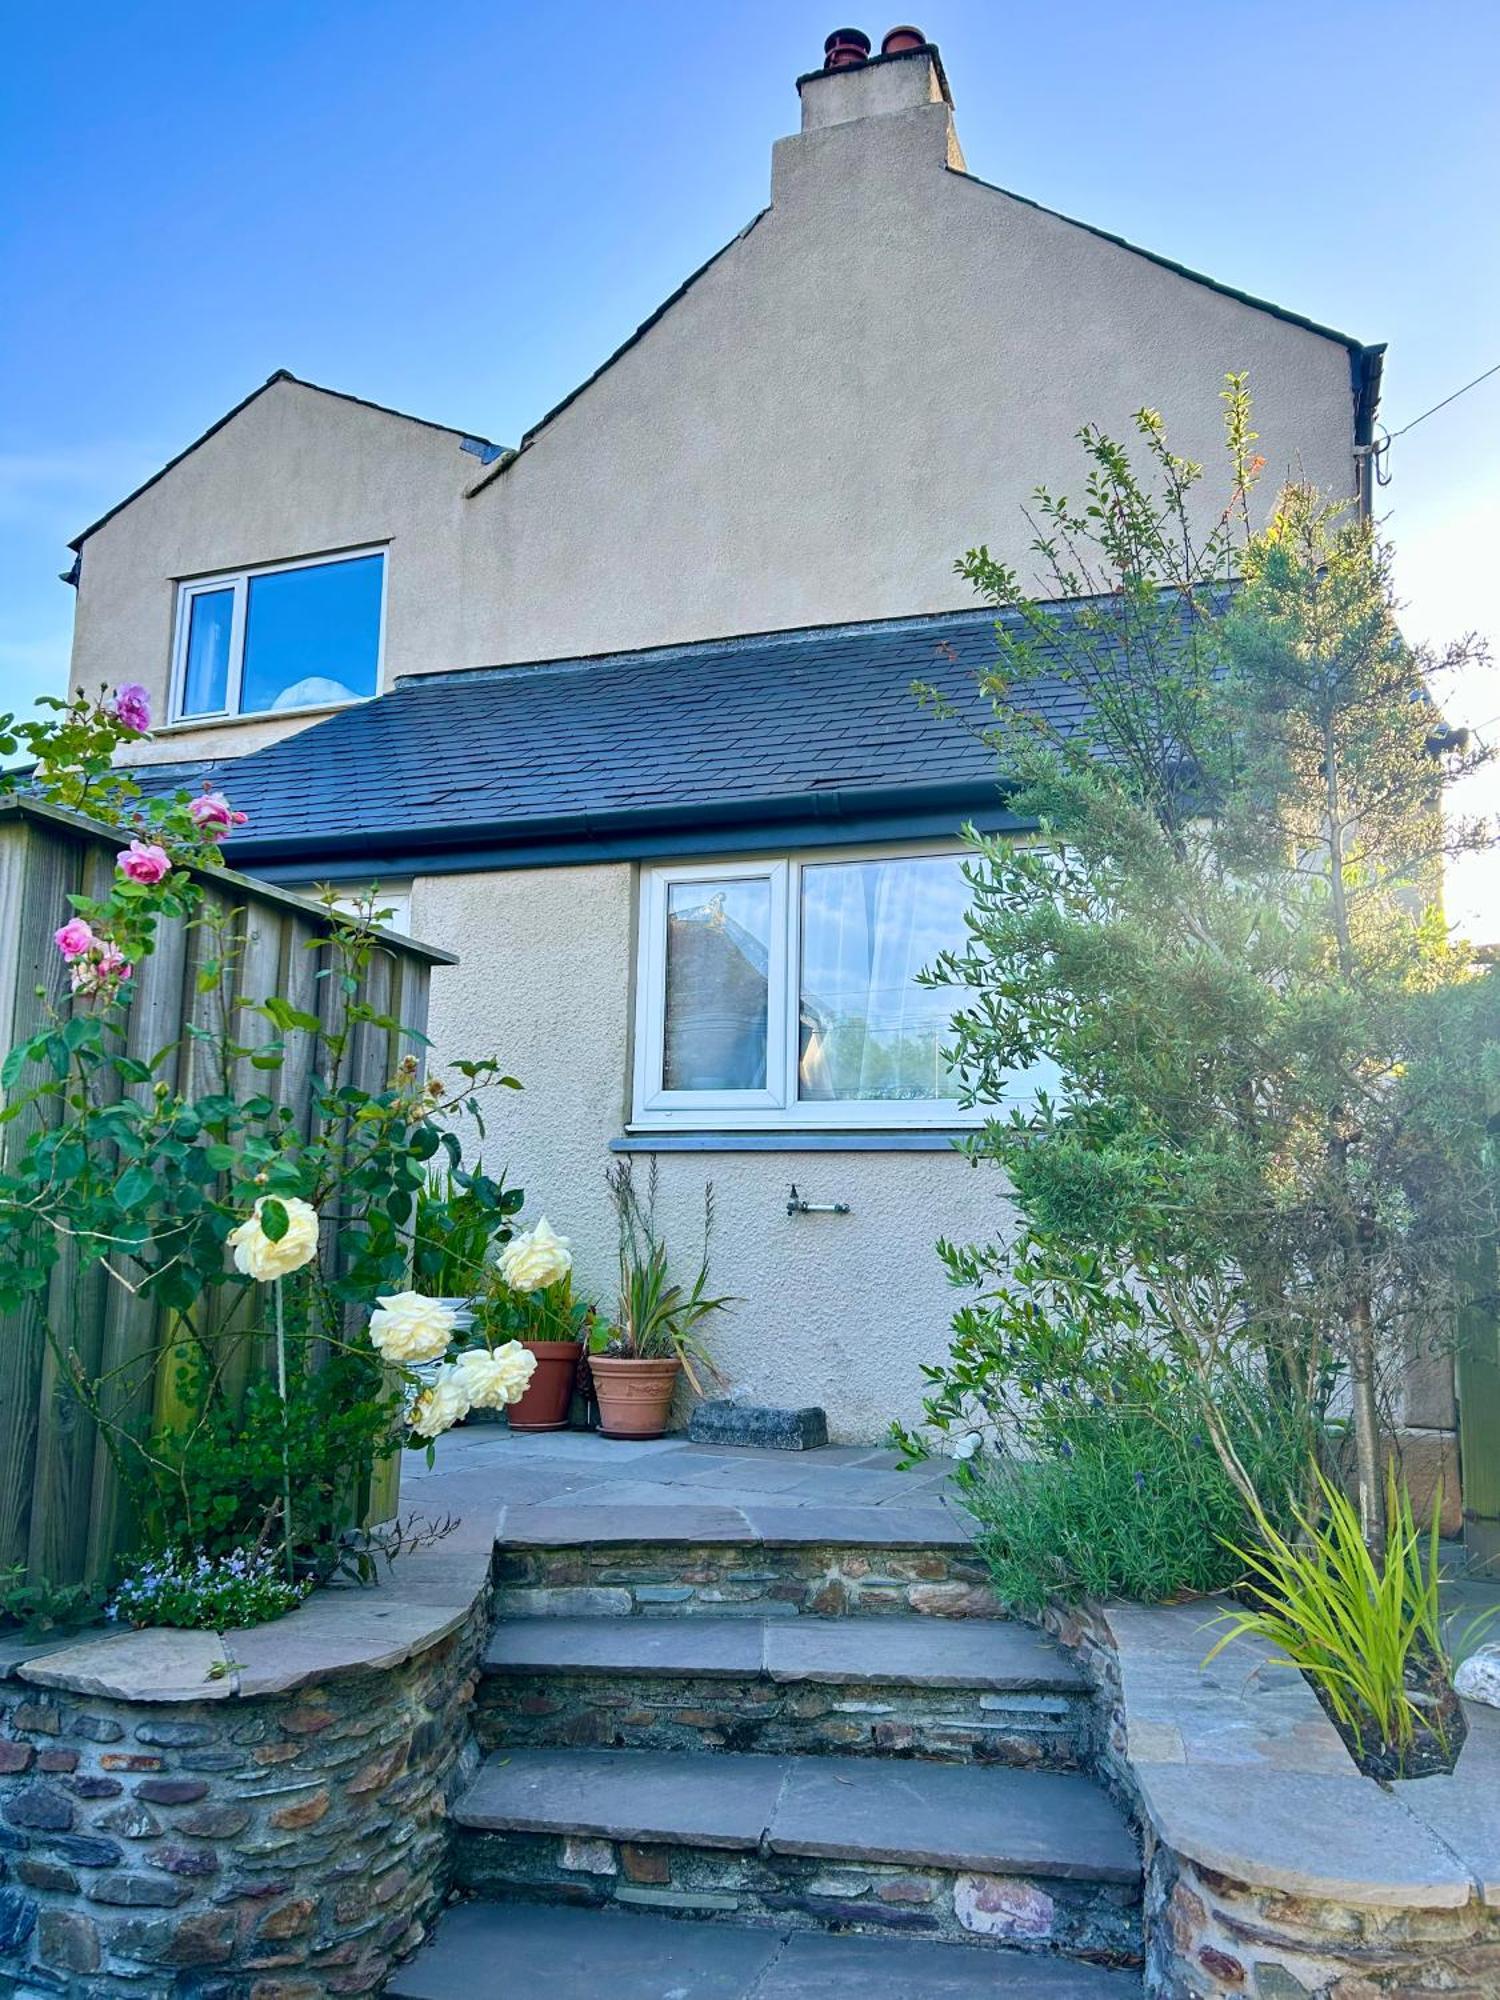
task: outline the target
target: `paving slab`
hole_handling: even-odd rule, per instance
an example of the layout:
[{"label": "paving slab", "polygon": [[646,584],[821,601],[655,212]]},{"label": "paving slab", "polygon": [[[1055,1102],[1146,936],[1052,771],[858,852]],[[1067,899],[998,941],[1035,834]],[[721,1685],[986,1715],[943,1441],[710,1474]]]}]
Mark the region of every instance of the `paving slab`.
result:
[{"label": "paving slab", "polygon": [[754,1539],[770,1545],[810,1544],[855,1547],[912,1548],[964,1548],[972,1541],[972,1523],[947,1509],[933,1506],[903,1509],[870,1506],[862,1507],[833,1504],[793,1507],[779,1500],[745,1508]]},{"label": "paving slab", "polygon": [[713,2000],[745,2000],[784,1945],[778,1933],[677,1921],[663,1917],[519,1905],[469,1904],[443,1913],[434,1944],[423,1948],[394,1973],[383,1990],[393,2000],[476,2000],[498,1992],[546,1996],[546,2000]]},{"label": "paving slab", "polygon": [[17,1662],[15,1676],[34,1685],[92,1696],[139,1702],[225,1699],[236,1691],[230,1664],[235,1658],[217,1633],[151,1627],[136,1631],[108,1632]]},{"label": "paving slab", "polygon": [[603,1674],[639,1672],[756,1679],[762,1675],[766,1643],[760,1621],[699,1617],[677,1619],[621,1617],[524,1619],[500,1622],[493,1630],[484,1658],[485,1671]]},{"label": "paving slab", "polygon": [[446,1637],[466,1620],[483,1580],[477,1577],[470,1597],[458,1602],[426,1604],[372,1590],[320,1593],[284,1617],[264,1626],[225,1632],[222,1643],[238,1671],[232,1687],[244,1697],[289,1691],[338,1673],[379,1671],[401,1664]]},{"label": "paving slab", "polygon": [[769,1824],[786,1775],[787,1759],[752,1755],[701,1757],[642,1751],[517,1750],[488,1759],[453,1814],[460,1825],[487,1831],[543,1832],[735,1849],[756,1849]]},{"label": "paving slab", "polygon": [[1395,1799],[1450,1850],[1469,1873],[1486,1905],[1500,1909],[1500,1710],[1472,1703],[1466,1705],[1469,1733],[1453,1773],[1397,1782],[1390,1788]]},{"label": "paving slab", "polygon": [[592,1507],[574,1504],[507,1508],[502,1525],[503,1541],[512,1547],[615,1546],[660,1543],[750,1543],[756,1538],[744,1514],[734,1509],[718,1508],[701,1502],[625,1507],[611,1501]]},{"label": "paving slab", "polygon": [[1069,1656],[1031,1628],[1000,1620],[948,1621],[927,1617],[886,1616],[878,1618],[807,1618],[768,1624],[764,1639],[766,1668],[771,1680],[1013,1690],[1058,1689],[1087,1692],[1088,1680]]},{"label": "paving slab", "polygon": [[834,1937],[803,1933],[789,1937],[786,1947],[753,1991],[755,2000],[996,2000],[996,1996],[1015,1996],[1015,2000],[1138,2000],[1142,1990],[1139,1976],[1049,1956],[969,1950],[962,1946],[870,1937]]},{"label": "paving slab", "polygon": [[1068,1774],[903,1761],[806,1756],[792,1758],[770,1828],[770,1847],[776,1852],[849,1860],[880,1860],[999,1874],[1023,1874],[1130,1883],[1140,1879],[1140,1864],[1133,1839],[1106,1795],[1087,1778]]},{"label": "paving slab", "polygon": [[440,1917],[435,1939],[394,1972],[384,1990],[391,2000],[478,2000],[495,1991],[542,1994],[549,2000],[798,2000],[1140,2000],[1140,1977],[1049,1956],[884,1938],[829,1937],[612,1911],[476,1903],[450,1909]]},{"label": "paving slab", "polygon": [[1162,1842],[1199,1866],[1252,1887],[1340,1905],[1398,1910],[1462,1908],[1473,1891],[1469,1871],[1430,1828],[1414,1817],[1394,1794],[1350,1769],[1347,1776],[1269,1768],[1135,1764],[1134,1775],[1144,1809]]}]

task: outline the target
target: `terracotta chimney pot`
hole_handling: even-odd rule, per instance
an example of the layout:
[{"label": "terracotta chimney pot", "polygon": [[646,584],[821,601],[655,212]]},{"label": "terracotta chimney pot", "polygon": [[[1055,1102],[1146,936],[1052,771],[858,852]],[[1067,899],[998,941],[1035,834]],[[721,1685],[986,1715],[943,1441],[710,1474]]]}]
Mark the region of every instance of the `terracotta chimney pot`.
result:
[{"label": "terracotta chimney pot", "polygon": [[890,29],[882,39],[881,54],[886,56],[913,51],[927,46],[927,38],[921,30],[909,25],[899,25]]},{"label": "terracotta chimney pot", "polygon": [[871,38],[858,29],[844,28],[832,32],[825,41],[825,71],[855,66],[868,60],[871,48]]}]

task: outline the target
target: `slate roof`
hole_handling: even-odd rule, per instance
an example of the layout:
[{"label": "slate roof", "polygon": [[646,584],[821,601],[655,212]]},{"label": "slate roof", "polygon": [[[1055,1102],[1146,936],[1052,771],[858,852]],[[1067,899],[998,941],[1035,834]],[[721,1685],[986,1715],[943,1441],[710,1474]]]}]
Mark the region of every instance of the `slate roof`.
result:
[{"label": "slate roof", "polygon": [[[168,783],[223,783],[250,823],[228,851],[243,868],[342,856],[390,867],[393,857],[486,847],[523,850],[568,843],[619,853],[675,851],[710,827],[737,827],[745,845],[755,829],[818,822],[829,840],[850,839],[848,824],[924,812],[950,831],[969,813],[1000,810],[995,755],[960,721],[924,710],[911,691],[913,681],[932,683],[977,728],[995,720],[973,677],[995,660],[994,614],[983,610],[804,630],[576,660],[408,677],[387,694],[229,764],[173,767]],[[1059,680],[1039,683],[1031,698],[1064,728],[1082,712],[1078,691]]]}]

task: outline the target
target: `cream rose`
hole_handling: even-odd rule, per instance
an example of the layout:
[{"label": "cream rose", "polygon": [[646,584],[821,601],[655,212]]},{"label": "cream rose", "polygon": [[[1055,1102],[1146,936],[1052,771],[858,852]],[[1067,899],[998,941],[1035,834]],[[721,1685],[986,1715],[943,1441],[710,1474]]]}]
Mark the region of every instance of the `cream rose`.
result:
[{"label": "cream rose", "polygon": [[478,1408],[498,1408],[517,1402],[529,1384],[537,1366],[536,1357],[516,1341],[510,1341],[493,1350],[479,1348],[467,1350],[458,1356],[453,1366],[467,1393],[471,1406]]},{"label": "cream rose", "polygon": [[319,1220],[316,1210],[302,1199],[279,1197],[287,1217],[287,1231],[274,1241],[262,1228],[261,1215],[266,1196],[257,1200],[251,1215],[229,1234],[228,1241],[233,1247],[235,1268],[261,1283],[284,1277],[308,1264],[317,1255]]},{"label": "cream rose", "polygon": [[369,1328],[372,1344],[387,1362],[407,1365],[437,1360],[447,1351],[456,1323],[456,1312],[441,1301],[410,1291],[377,1299]]},{"label": "cream rose", "polygon": [[439,1370],[433,1381],[421,1394],[411,1412],[410,1427],[418,1436],[431,1440],[450,1429],[467,1415],[470,1407],[470,1399],[456,1367],[448,1366]]},{"label": "cream rose", "polygon": [[548,1287],[567,1276],[572,1267],[569,1239],[556,1235],[544,1215],[532,1230],[515,1237],[502,1252],[498,1261],[500,1274],[508,1286],[516,1292],[527,1293]]}]

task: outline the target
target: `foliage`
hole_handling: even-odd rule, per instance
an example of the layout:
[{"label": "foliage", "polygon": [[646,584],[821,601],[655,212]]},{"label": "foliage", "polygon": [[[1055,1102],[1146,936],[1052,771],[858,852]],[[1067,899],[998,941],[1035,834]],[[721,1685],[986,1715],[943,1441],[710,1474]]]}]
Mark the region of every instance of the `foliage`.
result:
[{"label": "foliage", "polygon": [[[1039,1610],[1051,1596],[1114,1595],[1151,1601],[1223,1588],[1239,1573],[1223,1539],[1243,1529],[1243,1505],[1206,1432],[1193,1383],[1152,1334],[1150,1310],[1097,1256],[1028,1237],[1011,1251],[940,1245],[951,1278],[976,1294],[956,1315],[953,1351],[946,1365],[929,1365],[928,1427],[955,1445],[966,1502],[981,1523],[980,1545],[1002,1599],[1024,1610]],[[1280,1514],[1306,1448],[1305,1427],[1265,1395],[1261,1385],[1225,1369],[1213,1386],[1223,1422],[1258,1488],[1280,1496]],[[896,1430],[910,1460],[927,1452],[926,1434]],[[993,1445],[972,1456],[968,1448],[986,1438]]]},{"label": "foliage", "polygon": [[472,1299],[486,1287],[493,1252],[512,1238],[509,1219],[524,1206],[524,1191],[507,1188],[481,1171],[450,1167],[443,1175],[430,1178],[418,1192],[412,1249],[413,1287],[429,1296]]},{"label": "foliage", "polygon": [[[520,1199],[463,1167],[458,1122],[484,1130],[478,1095],[486,1085],[519,1088],[493,1061],[462,1062],[424,1082],[416,1053],[401,1054],[389,1079],[371,1088],[355,1055],[369,1044],[420,1038],[366,998],[380,941],[373,898],[347,914],[325,893],[326,934],[313,940],[315,1007],[241,991],[250,913],[204,894],[202,868],[217,861],[217,843],[241,818],[219,794],[149,800],[108,759],[145,726],[143,692],[126,687],[98,702],[49,703],[60,721],[0,725],[0,750],[23,743],[38,760],[24,782],[30,796],[111,821],[132,834],[107,897],[71,901],[95,941],[84,954],[71,924],[56,936],[73,974],[73,997],[0,1065],[11,1142],[0,1176],[0,1312],[37,1314],[60,1381],[81,1401],[136,1504],[146,1547],[190,1553],[262,1548],[294,1518],[296,1564],[326,1574],[360,1513],[371,1466],[406,1441],[407,1397],[374,1356],[365,1330],[372,1301],[408,1281],[411,1226],[437,1157],[447,1155],[449,1205],[504,1217]],[[161,916],[186,923],[198,976],[191,1014],[164,1048],[135,1054],[129,1044],[134,960],[149,954]],[[101,1283],[116,1290],[133,1324],[156,1335],[126,1342],[127,1358],[102,1369],[74,1343],[75,1302]],[[239,1244],[253,1211],[263,1251],[288,1238],[292,1206],[306,1204],[307,1244],[274,1282],[256,1282]],[[144,1428],[137,1417],[155,1378],[156,1417]],[[286,1364],[284,1389],[270,1374],[277,1355]],[[281,1102],[281,1071],[299,1079]],[[101,939],[115,952],[105,977]]]},{"label": "foliage", "polygon": [[100,1594],[86,1585],[55,1585],[44,1579],[28,1580],[23,1569],[0,1572],[0,1630],[16,1625],[27,1640],[85,1625],[96,1619],[101,1609]]},{"label": "foliage", "polygon": [[[1500,1038],[1500,989],[1447,934],[1433,893],[1443,853],[1488,839],[1485,829],[1442,821],[1442,791],[1482,755],[1436,721],[1434,686],[1471,648],[1434,658],[1401,639],[1390,589],[1389,556],[1366,523],[1291,489],[1263,533],[1250,532],[1253,435],[1243,383],[1232,379],[1227,399],[1228,500],[1202,508],[1199,469],[1171,453],[1154,412],[1136,419],[1145,465],[1094,429],[1080,434],[1089,470],[1084,505],[1038,494],[1034,548],[1052,594],[1087,599],[1063,617],[1028,598],[1016,574],[978,548],[958,567],[999,610],[991,731],[1013,811],[1040,824],[1034,843],[972,835],[970,940],[930,975],[961,990],[951,1051],[971,1101],[996,1107],[970,1151],[1005,1168],[1023,1219],[1022,1262],[1038,1243],[1097,1258],[1110,1286],[1140,1298],[1153,1341],[1194,1389],[1202,1424],[1246,1503],[1260,1496],[1215,1396],[1223,1379],[1259,1380],[1296,1423],[1319,1416],[1338,1377],[1350,1383],[1363,1520],[1379,1540],[1380,1387],[1396,1356],[1444,1340],[1460,1303],[1463,1255],[1498,1229],[1477,1051]],[[1061,725],[1034,690],[1060,678],[1087,697],[1083,721]],[[1057,1082],[1036,1104],[1004,1111],[1018,1073],[1046,1063]]]},{"label": "foliage", "polygon": [[281,1616],[301,1602],[311,1585],[308,1581],[290,1583],[278,1573],[273,1558],[265,1552],[236,1550],[219,1556],[170,1551],[127,1569],[110,1604],[112,1614],[136,1626],[155,1625],[204,1630],[226,1630],[257,1625]]},{"label": "foliage", "polygon": [[630,1159],[621,1159],[609,1170],[608,1185],[619,1223],[619,1290],[614,1325],[595,1325],[590,1336],[590,1351],[626,1359],[678,1359],[695,1393],[703,1394],[703,1378],[718,1379],[718,1372],[696,1329],[707,1319],[733,1302],[727,1297],[709,1296],[709,1250],[714,1220],[713,1184],[705,1185],[703,1244],[699,1265],[690,1290],[671,1277],[668,1247],[658,1232],[655,1219],[659,1172],[653,1155],[645,1200],[635,1186]]},{"label": "foliage", "polygon": [[1410,1758],[1420,1730],[1431,1729],[1445,1742],[1444,1722],[1431,1701],[1418,1700],[1419,1688],[1450,1683],[1439,1604],[1440,1569],[1438,1505],[1428,1531],[1417,1528],[1410,1498],[1391,1465],[1387,1467],[1385,1506],[1388,1536],[1382,1553],[1372,1553],[1365,1539],[1358,1508],[1320,1473],[1318,1512],[1296,1512],[1294,1533],[1286,1533],[1257,1511],[1253,1517],[1258,1539],[1234,1550],[1249,1572],[1243,1589],[1249,1604],[1221,1615],[1227,1629],[1207,1657],[1211,1660],[1237,1637],[1250,1635],[1280,1649],[1279,1663],[1301,1668],[1362,1755],[1368,1750],[1394,1751],[1398,1759]]},{"label": "foliage", "polygon": [[510,1340],[525,1342],[588,1342],[598,1315],[595,1304],[575,1294],[571,1271],[559,1282],[527,1292],[516,1292],[499,1273],[492,1271],[475,1311],[475,1325],[489,1344]]}]

